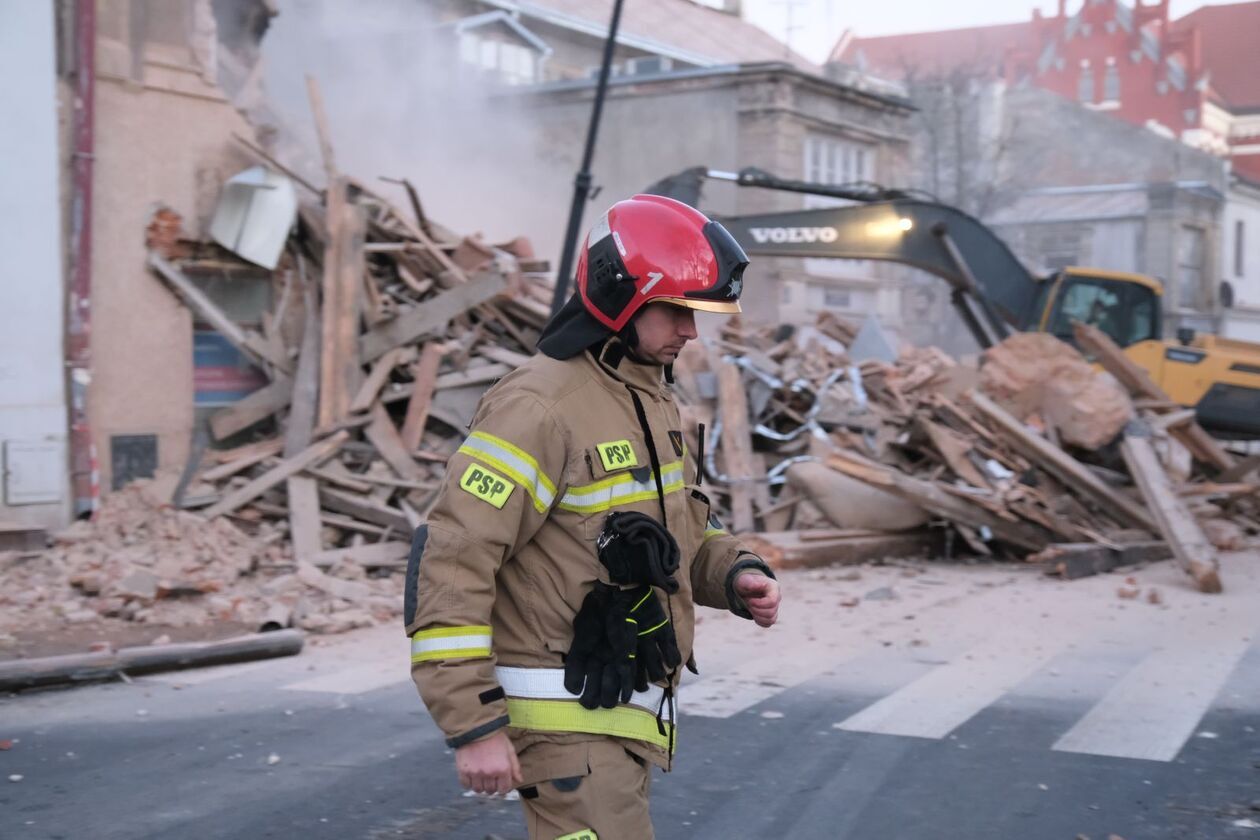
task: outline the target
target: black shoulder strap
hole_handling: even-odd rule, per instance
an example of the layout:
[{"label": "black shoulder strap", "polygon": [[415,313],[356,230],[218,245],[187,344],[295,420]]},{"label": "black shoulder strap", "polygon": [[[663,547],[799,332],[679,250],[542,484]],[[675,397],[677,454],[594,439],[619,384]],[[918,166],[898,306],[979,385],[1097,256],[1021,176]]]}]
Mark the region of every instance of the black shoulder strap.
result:
[{"label": "black shoulder strap", "polygon": [[634,405],[638,421],[645,437],[656,486],[662,519],[662,525],[668,528],[661,467],[653,436],[641,399],[632,387],[626,385]]}]

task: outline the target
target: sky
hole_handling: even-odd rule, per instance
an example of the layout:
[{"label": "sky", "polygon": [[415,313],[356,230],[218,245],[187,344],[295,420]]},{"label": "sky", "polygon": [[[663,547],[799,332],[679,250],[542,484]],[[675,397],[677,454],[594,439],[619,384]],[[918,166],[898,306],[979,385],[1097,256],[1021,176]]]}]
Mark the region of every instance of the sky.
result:
[{"label": "sky", "polygon": [[[790,43],[796,50],[812,60],[822,62],[844,29],[851,28],[861,37],[1022,21],[1030,19],[1033,8],[1041,8],[1044,14],[1053,15],[1057,8],[1056,0],[1033,2],[1029,0],[743,0],[744,17],[783,39],[790,15],[792,28]],[[1175,19],[1207,3],[1199,0],[1172,0],[1171,13]],[[1068,0],[1068,10],[1073,13],[1081,6],[1081,0]]]}]

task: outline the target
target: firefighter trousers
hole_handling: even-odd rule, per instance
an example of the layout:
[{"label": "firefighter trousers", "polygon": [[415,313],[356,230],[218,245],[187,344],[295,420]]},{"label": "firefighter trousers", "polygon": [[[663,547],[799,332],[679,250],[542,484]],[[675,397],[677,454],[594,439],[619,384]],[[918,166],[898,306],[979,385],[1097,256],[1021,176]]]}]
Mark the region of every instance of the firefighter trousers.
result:
[{"label": "firefighter trousers", "polygon": [[[565,769],[541,774],[550,777],[521,787],[520,793],[530,840],[651,840],[654,836],[649,813],[650,764],[629,752],[613,739],[601,739],[567,745],[547,744],[547,765]],[[521,754],[523,770],[530,765],[534,747]],[[526,770],[526,777],[537,775]]]}]

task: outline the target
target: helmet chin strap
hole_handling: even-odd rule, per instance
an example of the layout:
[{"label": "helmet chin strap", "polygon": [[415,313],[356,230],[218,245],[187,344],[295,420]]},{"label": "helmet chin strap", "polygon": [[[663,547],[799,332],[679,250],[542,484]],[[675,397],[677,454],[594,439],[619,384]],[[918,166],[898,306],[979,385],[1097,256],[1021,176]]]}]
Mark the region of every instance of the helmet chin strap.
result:
[{"label": "helmet chin strap", "polygon": [[637,313],[617,335],[624,345],[626,356],[638,364],[653,365],[661,366],[658,362],[643,357],[637,352],[639,345],[639,337],[635,328],[635,323],[638,317]]}]

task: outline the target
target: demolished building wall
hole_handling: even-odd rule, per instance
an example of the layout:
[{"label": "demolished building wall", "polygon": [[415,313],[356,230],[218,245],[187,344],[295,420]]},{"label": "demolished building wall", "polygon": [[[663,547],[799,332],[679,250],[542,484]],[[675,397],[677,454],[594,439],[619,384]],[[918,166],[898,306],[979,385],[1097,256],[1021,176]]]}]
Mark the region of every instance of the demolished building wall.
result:
[{"label": "demolished building wall", "polygon": [[157,475],[178,476],[187,459],[194,427],[193,323],[186,308],[145,270],[145,228],[156,209],[169,207],[181,220],[185,229],[199,236],[208,222],[222,182],[251,163],[237,148],[232,134],[253,137],[253,131],[215,82],[215,33],[208,0],[175,4],[137,4],[113,0],[98,3],[95,193],[93,208],[92,378],[88,406],[103,491],[108,492],[132,478]]}]

